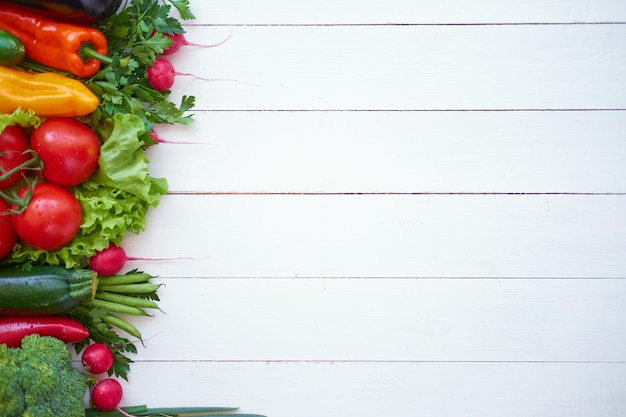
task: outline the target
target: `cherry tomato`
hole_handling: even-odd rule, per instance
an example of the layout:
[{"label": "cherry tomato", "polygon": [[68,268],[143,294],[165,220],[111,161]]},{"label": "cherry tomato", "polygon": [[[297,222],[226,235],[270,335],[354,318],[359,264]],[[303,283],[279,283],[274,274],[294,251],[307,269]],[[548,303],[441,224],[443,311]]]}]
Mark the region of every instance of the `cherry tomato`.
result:
[{"label": "cherry tomato", "polygon": [[[25,151],[29,150],[28,140],[24,131],[20,126],[15,125],[6,127],[0,134],[0,168],[2,173],[10,171],[29,160],[30,156]],[[7,178],[0,180],[0,189],[8,187],[19,181],[23,177],[24,168],[8,176]]]},{"label": "cherry tomato", "polygon": [[10,216],[7,212],[9,208],[8,204],[4,200],[0,199],[0,259],[6,257],[12,250],[17,240],[17,236],[13,227],[11,223]]},{"label": "cherry tomato", "polygon": [[33,150],[38,153],[43,163],[43,177],[48,182],[63,186],[72,186],[80,184],[90,178],[98,167],[98,159],[100,152],[100,145],[97,135],[86,125],[75,119],[67,117],[56,117],[47,120],[31,133],[30,145]]},{"label": "cherry tomato", "polygon": [[[11,222],[19,238],[25,243],[35,248],[48,251],[57,249],[69,243],[77,233],[82,221],[82,209],[80,204],[71,192],[64,188],[54,184],[46,183],[37,183],[33,188],[31,199],[23,212],[11,214]],[[22,199],[26,194],[29,187],[24,187],[18,194]]]}]

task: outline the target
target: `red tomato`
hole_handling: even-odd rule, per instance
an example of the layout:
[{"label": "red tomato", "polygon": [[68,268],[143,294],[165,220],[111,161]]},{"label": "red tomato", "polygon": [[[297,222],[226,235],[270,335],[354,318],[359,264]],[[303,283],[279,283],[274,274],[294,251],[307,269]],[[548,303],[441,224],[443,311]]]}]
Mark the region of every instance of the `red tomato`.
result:
[{"label": "red tomato", "polygon": [[[0,168],[2,173],[10,171],[29,160],[30,156],[25,151],[29,150],[28,140],[24,131],[20,126],[7,126],[0,134]],[[12,174],[5,179],[0,180],[0,189],[8,187],[19,181],[22,177],[23,169]]]},{"label": "red tomato", "polygon": [[100,144],[97,136],[88,126],[73,118],[58,117],[47,120],[31,133],[30,145],[33,150],[38,153],[43,163],[43,176],[46,181],[62,186],[72,186],[80,184],[90,178],[97,169],[100,150]]},{"label": "red tomato", "polygon": [[11,222],[10,216],[7,212],[9,208],[8,204],[4,200],[0,199],[0,259],[6,257],[12,250],[17,240],[17,236]]},{"label": "red tomato", "polygon": [[[30,202],[22,213],[15,213],[11,215],[11,222],[19,238],[25,243],[35,248],[48,251],[57,249],[62,247],[71,241],[77,233],[82,221],[82,209],[80,204],[71,192],[60,186],[48,183],[38,183],[34,186]],[[18,195],[22,198],[26,195],[28,188],[24,187]]]}]

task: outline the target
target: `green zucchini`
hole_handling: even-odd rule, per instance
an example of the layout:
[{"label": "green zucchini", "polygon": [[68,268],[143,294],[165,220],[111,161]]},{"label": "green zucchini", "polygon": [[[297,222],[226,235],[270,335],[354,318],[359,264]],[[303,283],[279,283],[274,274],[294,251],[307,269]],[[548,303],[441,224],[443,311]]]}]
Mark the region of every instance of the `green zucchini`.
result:
[{"label": "green zucchini", "polygon": [[20,40],[10,33],[0,29],[0,65],[12,66],[17,65],[22,62],[25,56],[25,47]]},{"label": "green zucchini", "polygon": [[65,312],[81,304],[93,300],[97,287],[98,281],[96,272],[88,269],[67,269],[55,266],[34,266],[28,270],[6,267],[0,268],[0,315],[32,315],[57,314]]}]

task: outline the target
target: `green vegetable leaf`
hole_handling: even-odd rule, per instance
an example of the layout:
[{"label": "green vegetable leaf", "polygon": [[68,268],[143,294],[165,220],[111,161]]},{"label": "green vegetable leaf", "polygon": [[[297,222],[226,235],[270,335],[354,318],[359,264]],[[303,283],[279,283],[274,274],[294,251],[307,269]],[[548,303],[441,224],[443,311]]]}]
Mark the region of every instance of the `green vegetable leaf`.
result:
[{"label": "green vegetable leaf", "polygon": [[169,100],[170,91],[159,92],[151,88],[147,80],[147,71],[162,52],[173,43],[166,35],[185,33],[181,23],[176,17],[170,15],[173,5],[182,19],[194,19],[187,0],[179,1],[136,0],[120,12],[98,23],[97,28],[106,36],[110,51],[115,51],[111,56],[113,62],[102,66],[98,73],[86,81],[86,85],[102,100],[98,110],[92,114],[91,124],[98,128],[107,118],[120,113],[133,114],[141,118],[148,132],[154,123],[174,124],[174,123],[189,124],[193,120],[191,115],[184,114],[193,107],[193,98],[178,106]]},{"label": "green vegetable leaf", "polygon": [[189,5],[189,1],[187,0],[168,0],[178,11],[182,19],[187,20],[195,19],[195,17],[191,11]]},{"label": "green vegetable leaf", "polygon": [[10,114],[0,114],[0,133],[2,133],[6,127],[13,125],[19,125],[25,128],[37,128],[43,121],[42,117],[37,116],[33,110],[29,110],[28,112],[24,112],[21,108],[19,108]]},{"label": "green vegetable leaf", "polygon": [[187,95],[183,96],[179,108],[181,111],[185,112],[191,109],[192,109],[195,104],[195,97],[191,96],[185,96]]},{"label": "green vegetable leaf", "polygon": [[115,114],[114,119],[114,128],[110,135],[101,147],[101,153],[99,161],[99,169],[91,180],[96,183],[118,189],[136,196],[152,206],[157,206],[161,195],[167,190],[166,180],[150,177],[148,171],[148,162],[143,149],[143,142],[139,139],[145,132],[145,126],[139,117],[129,114]]},{"label": "green vegetable leaf", "polygon": [[155,34],[149,38],[143,43],[145,48],[155,52],[156,54],[161,53],[165,49],[172,45],[172,41],[166,36],[162,33],[156,31]]}]

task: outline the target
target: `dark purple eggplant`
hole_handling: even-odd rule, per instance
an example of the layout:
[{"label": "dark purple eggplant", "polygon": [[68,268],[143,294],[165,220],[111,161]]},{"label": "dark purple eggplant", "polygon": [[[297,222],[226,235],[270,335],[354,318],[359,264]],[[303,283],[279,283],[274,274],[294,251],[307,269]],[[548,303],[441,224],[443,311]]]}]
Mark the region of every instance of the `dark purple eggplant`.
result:
[{"label": "dark purple eggplant", "polygon": [[0,3],[5,2],[19,3],[26,6],[37,9],[39,13],[54,19],[83,24],[90,24],[109,17],[126,5],[127,0],[0,0]]}]

